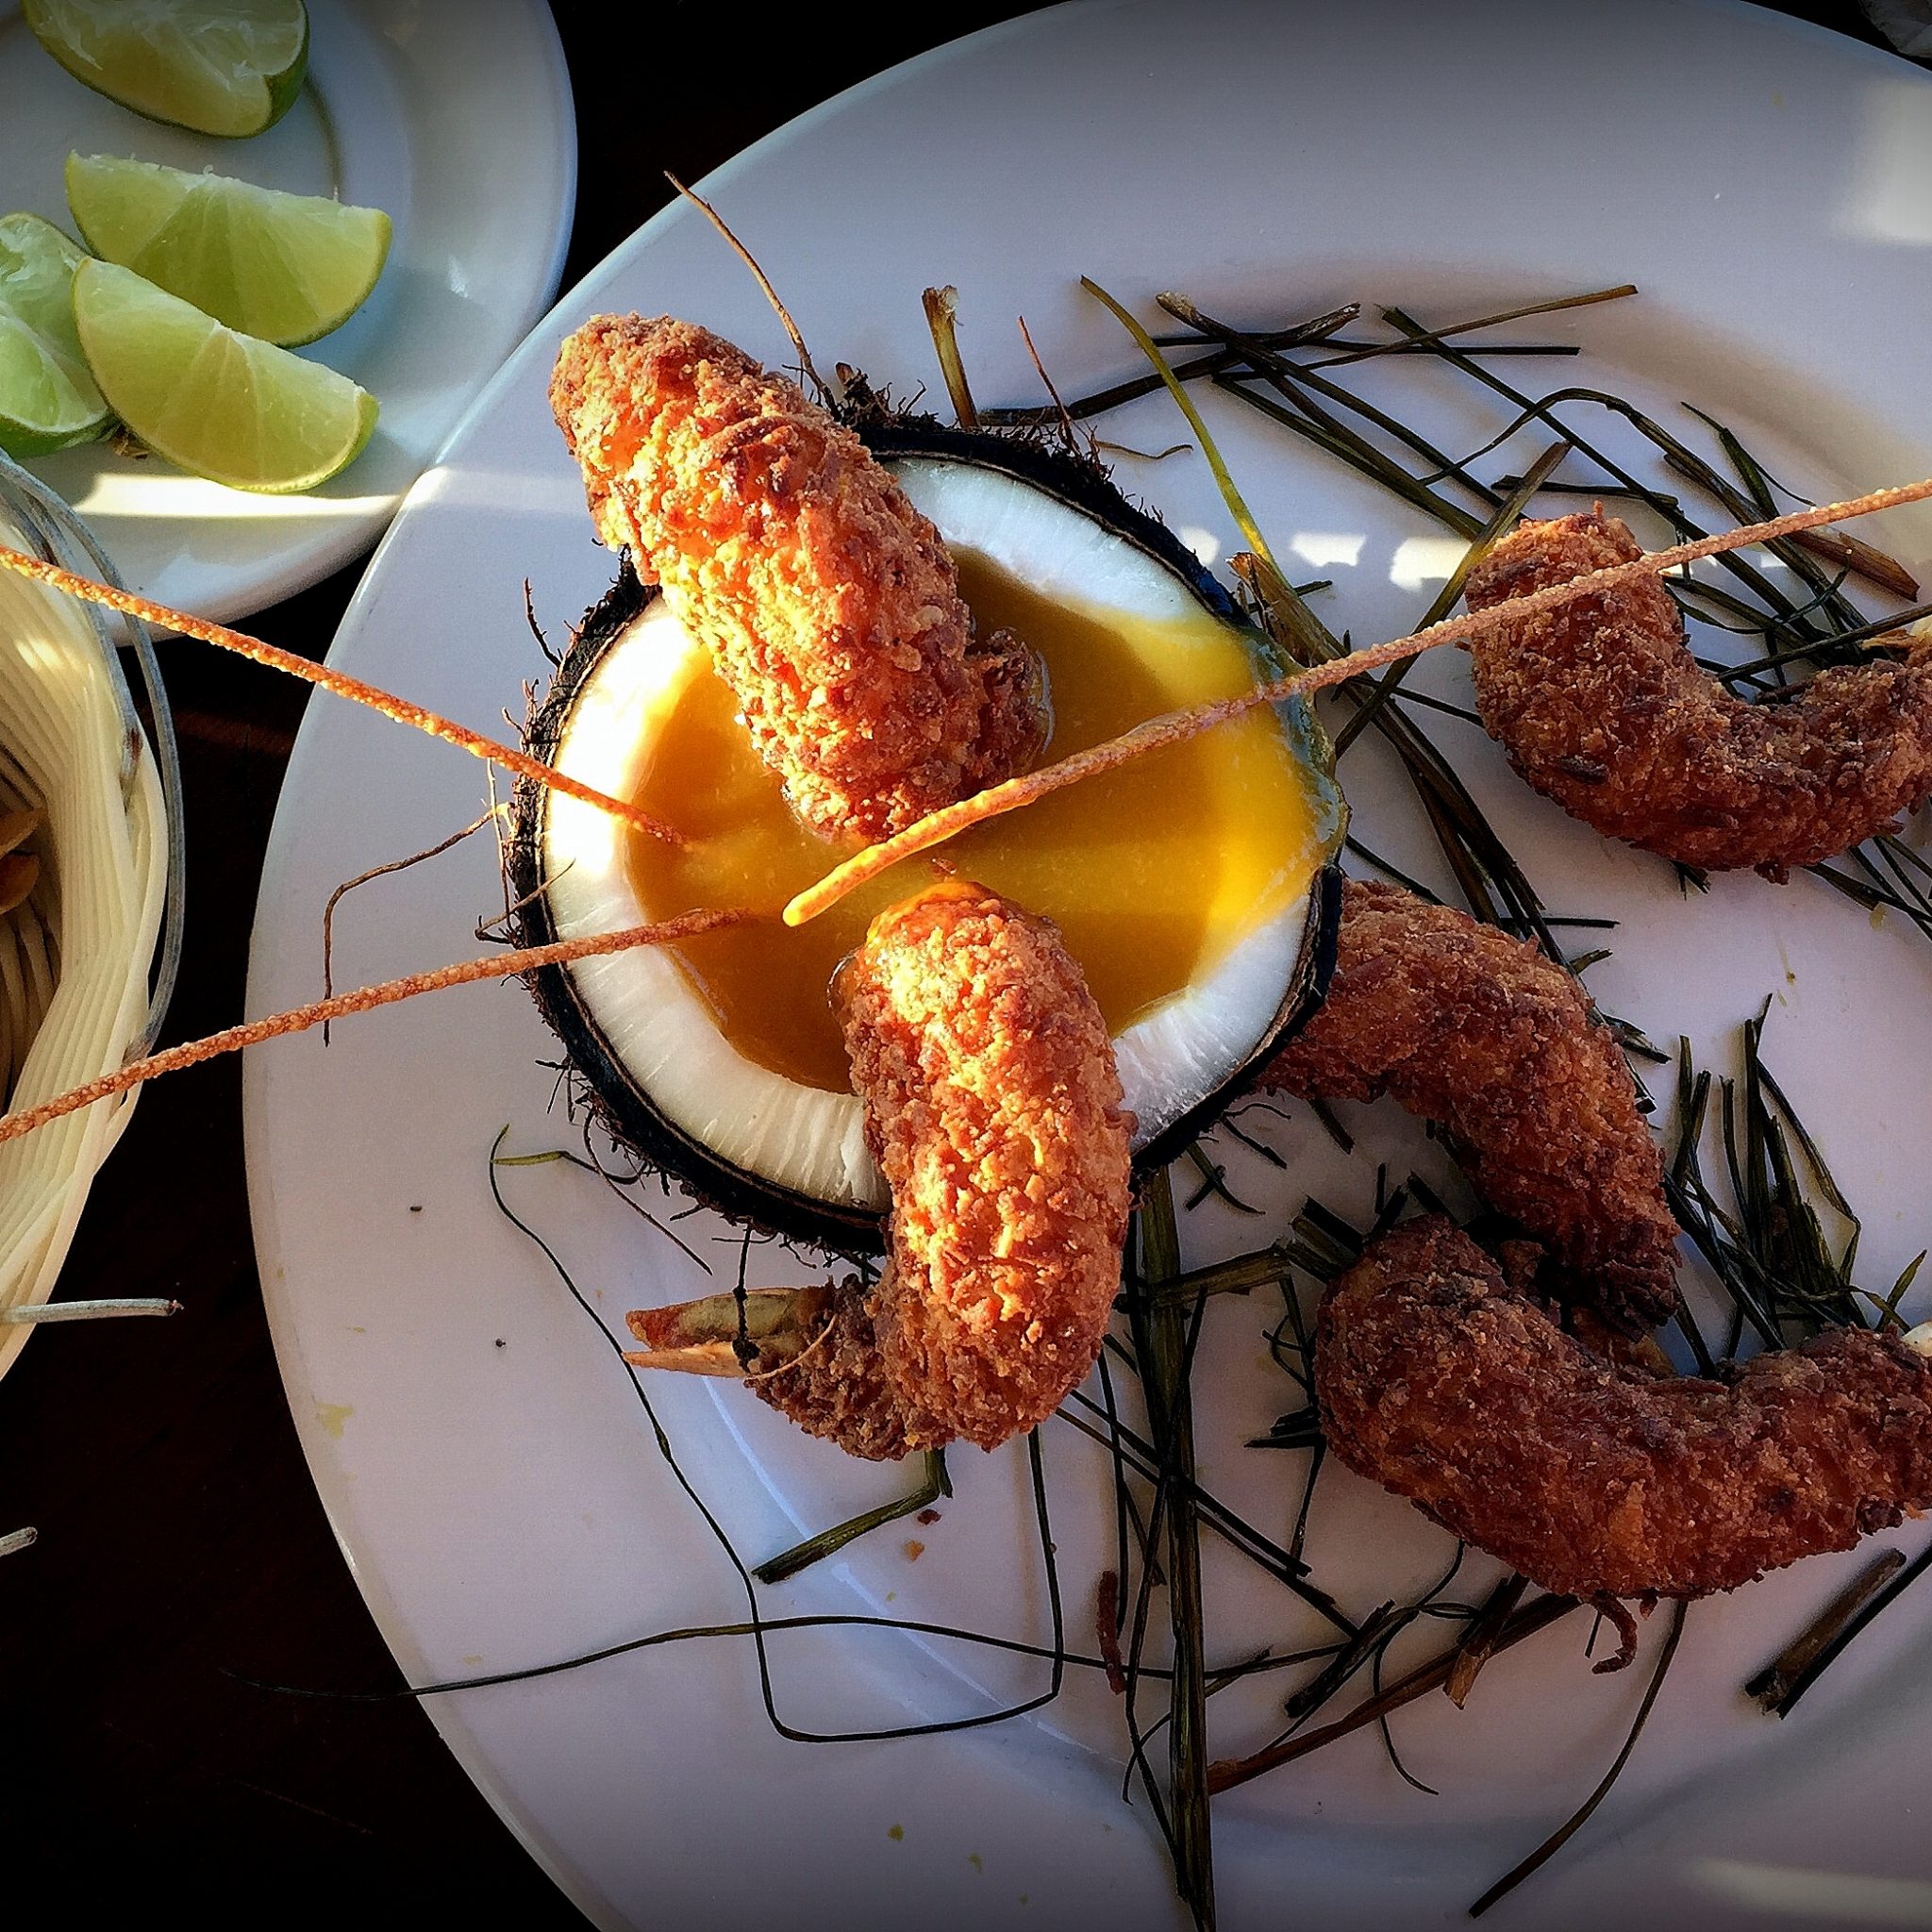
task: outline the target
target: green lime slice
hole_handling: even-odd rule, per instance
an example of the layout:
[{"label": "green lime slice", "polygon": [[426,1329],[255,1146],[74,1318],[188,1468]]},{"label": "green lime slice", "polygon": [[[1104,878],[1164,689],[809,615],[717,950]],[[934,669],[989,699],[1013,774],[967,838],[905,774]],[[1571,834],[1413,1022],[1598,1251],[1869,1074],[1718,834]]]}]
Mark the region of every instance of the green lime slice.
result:
[{"label": "green lime slice", "polygon": [[108,403],[141,441],[187,471],[239,489],[282,493],[308,490],[338,475],[364,448],[378,417],[375,398],[335,371],[226,327],[126,269],[89,258],[74,277],[75,317],[89,364]]},{"label": "green lime slice", "polygon": [[0,216],[0,449],[16,458],[38,456],[100,436],[111,419],[108,408],[88,370],[74,321],[72,291],[76,269],[86,258],[59,229],[30,213]]},{"label": "green lime slice", "polygon": [[258,134],[281,117],[300,92],[308,58],[308,22],[302,0],[24,0],[25,19],[42,44],[76,80],[149,118],[216,136],[239,138]]},{"label": "green lime slice", "polygon": [[233,328],[285,346],[308,342],[339,326],[364,302],[381,273],[392,234],[389,216],[379,210],[270,190],[216,175],[192,173],[139,160],[73,154],[65,168],[68,201],[76,224],[94,255],[131,270]]}]

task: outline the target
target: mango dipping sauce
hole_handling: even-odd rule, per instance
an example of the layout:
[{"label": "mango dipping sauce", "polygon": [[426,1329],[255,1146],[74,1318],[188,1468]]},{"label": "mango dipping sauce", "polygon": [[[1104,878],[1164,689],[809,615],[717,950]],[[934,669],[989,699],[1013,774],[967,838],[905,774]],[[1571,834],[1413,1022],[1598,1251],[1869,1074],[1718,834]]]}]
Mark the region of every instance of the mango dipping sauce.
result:
[{"label": "mango dipping sauce", "polygon": [[[1114,1035],[1212,970],[1239,939],[1305,893],[1334,836],[1333,810],[1301,745],[1266,708],[972,829],[934,852],[907,859],[805,926],[784,927],[774,915],[845,855],[800,824],[737,719],[731,692],[694,648],[685,672],[654,697],[634,801],[690,836],[681,848],[630,833],[627,868],[648,919],[727,904],[772,911],[774,922],[716,932],[673,948],[679,966],[739,1053],[780,1075],[826,1091],[849,1091],[847,1055],[828,1000],[833,974],[879,911],[949,874],[973,879],[1057,922]],[[1263,672],[1242,635],[1207,610],[1162,622],[1043,596],[980,553],[955,549],[961,591],[982,636],[1008,626],[1041,655],[1048,675],[1053,724],[1042,764],[1114,737],[1158,713],[1249,690]]]}]

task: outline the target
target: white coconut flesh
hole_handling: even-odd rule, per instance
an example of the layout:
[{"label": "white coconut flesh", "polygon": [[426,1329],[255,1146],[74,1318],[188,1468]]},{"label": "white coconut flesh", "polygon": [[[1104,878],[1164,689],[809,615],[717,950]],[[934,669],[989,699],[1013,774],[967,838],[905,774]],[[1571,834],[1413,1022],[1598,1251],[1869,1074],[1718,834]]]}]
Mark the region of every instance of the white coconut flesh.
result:
[{"label": "white coconut flesh", "polygon": [[[711,1006],[668,950],[640,949],[575,962],[567,969],[587,1019],[658,1114],[733,1169],[839,1208],[884,1208],[887,1189],[865,1146],[859,1100],[803,1084],[747,1058],[724,1035]],[[1042,593],[1096,616],[1174,624],[1201,618],[1202,604],[1173,571],[1130,541],[1045,490],[978,463],[915,457],[891,461],[898,480],[953,549],[974,551]],[[1199,964],[1189,985],[1136,1018],[1113,1039],[1125,1105],[1137,1116],[1136,1148],[1147,1145],[1214,1095],[1276,1029],[1306,975],[1313,882]],[[658,728],[706,656],[661,600],[655,600],[608,646],[580,687],[554,758],[562,771],[615,796],[633,796]],[[547,800],[541,856],[552,920],[559,938],[621,928],[659,917],[641,902],[621,827],[600,810],[553,791]]]}]

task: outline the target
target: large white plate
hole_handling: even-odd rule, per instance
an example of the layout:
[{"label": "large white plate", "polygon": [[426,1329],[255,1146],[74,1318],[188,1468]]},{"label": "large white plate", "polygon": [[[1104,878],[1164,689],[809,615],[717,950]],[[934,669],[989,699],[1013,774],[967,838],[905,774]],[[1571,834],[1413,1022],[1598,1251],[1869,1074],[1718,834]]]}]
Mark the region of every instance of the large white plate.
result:
[{"label": "large white plate", "polygon": [[[842,358],[903,392],[936,378],[918,291],[956,282],[981,399],[1039,395],[1011,318],[1022,311],[1065,389],[1134,367],[1119,329],[1075,290],[1084,270],[1142,307],[1171,286],[1236,319],[1311,314],[1344,297],[1401,301],[1437,321],[1631,277],[1642,298],[1551,321],[1590,354],[1526,381],[1602,378],[1667,412],[1687,394],[1730,419],[1787,474],[1830,493],[1932,469],[1924,279],[1932,239],[1932,87],[1903,64],[1753,9],[1648,0],[1615,11],[1531,0],[1311,7],[1144,4],[1069,7],[987,33],[858,89],[721,169],[708,187],[790,300],[822,364]],[[472,988],[263,1050],[246,1067],[251,1184],[265,1289],[293,1410],[328,1511],[388,1641],[413,1679],[500,1669],[744,1610],[741,1591],[658,1456],[625,1374],[536,1250],[491,1209],[485,1158],[501,1124],[519,1152],[571,1141],[553,1107],[552,1044],[517,987]],[[779,1740],[762,1718],[750,1649],[735,1640],[643,1653],[563,1676],[433,1701],[443,1734],[518,1833],[604,1925],[1176,1924],[1169,1875],[1145,1811],[1119,1803],[1119,1708],[1086,1676],[1042,1719],[949,1739],[814,1747]],[[1846,1565],[1820,1559],[1693,1611],[1673,1684],[1624,1781],[1585,1836],[1497,1918],[1519,1924],[1905,1923],[1932,1915],[1932,1870],[1914,1806],[1925,1767],[1927,1601],[1899,1608],[1784,1725],[1745,1708],[1736,1686],[1836,1589]],[[1747,875],[1687,902],[1663,866],[1605,842],[1528,794],[1480,734],[1445,724],[1462,765],[1557,908],[1623,921],[1591,983],[1607,1007],[1728,1065],[1737,1024],[1775,991],[1770,1052],[1866,1215],[1868,1279],[1888,1283],[1925,1236],[1932,958],[1805,878],[1783,892]],[[561,305],[493,382],[389,535],[339,636],[334,660],[485,727],[543,666],[523,626],[523,579],[555,630],[608,578],[544,399],[551,345],[596,309],[676,310],[780,361],[786,344],[742,272],[700,220],[661,214]],[[1234,1795],[1216,1809],[1223,1924],[1383,1926],[1444,1924],[1590,1790],[1630,1716],[1638,1679],[1590,1676],[1572,1639],[1549,1637],[1498,1667],[1462,1716],[1439,1698],[1405,1717],[1403,1745],[1439,1798],[1402,1786],[1371,1734]],[[314,996],[322,902],[335,883],[459,827],[485,795],[468,761],[368,717],[319,704],[299,741],[268,858],[249,997],[258,1012]],[[958,1491],[915,1568],[893,1530],[764,1597],[769,1611],[867,1608],[1037,1637],[1044,1631],[1018,1449],[953,1458]],[[1407,628],[1445,567],[1432,530],[1355,479],[1224,404],[1213,418],[1274,542],[1338,582],[1333,618],[1362,639]],[[801,1439],[735,1388],[675,1382],[652,1391],[689,1472],[754,1558],[903,1482]],[[867,1726],[967,1711],[1039,1683],[1039,1670],[875,1633],[819,1630],[774,1641],[786,1713],[797,1723]],[[584,1174],[561,1165],[507,1171],[508,1199],[555,1246],[612,1333],[627,1307],[693,1291],[697,1272]],[[498,891],[491,854],[474,846],[352,899],[338,922],[338,985],[461,957]],[[1279,1461],[1240,1446],[1292,1400],[1256,1362],[1265,1310],[1216,1307],[1200,1376],[1205,1480],[1284,1529],[1291,1504]],[[1443,1549],[1410,1510],[1342,1475],[1317,1514],[1317,1559],[1360,1608],[1420,1580]],[[1045,1435],[1071,1626],[1084,1634],[1111,1535],[1100,1475],[1070,1430]],[[1294,1172],[1241,1171],[1277,1214],[1309,1190],[1359,1213],[1372,1186],[1306,1119],[1269,1127]],[[1301,1641],[1308,1627],[1209,1544],[1216,1654]],[[1177,458],[1124,475],[1201,546],[1225,553],[1234,536],[1198,460]],[[1400,863],[1433,868],[1404,791],[1366,749],[1349,760],[1358,829]],[[1498,423],[1487,406],[1415,366],[1387,374],[1407,408],[1465,447]],[[1431,1155],[1404,1123],[1360,1109],[1367,1147],[1403,1164]],[[1197,1257],[1251,1245],[1256,1224],[1197,1216],[1186,1231]],[[1108,429],[1145,449],[1180,433],[1158,397]],[[1258,1742],[1268,1709],[1216,1703],[1217,1748]],[[1932,517],[1903,515],[1881,537],[1932,565]],[[728,1267],[715,1222],[681,1230]],[[1460,662],[1430,662],[1417,678],[1454,691]],[[758,1279],[803,1273],[767,1250]]]},{"label": "large white plate", "polygon": [[391,256],[371,302],[338,331],[302,352],[350,375],[378,397],[382,418],[368,449],[345,474],[318,491],[288,498],[236,491],[93,444],[35,461],[31,466],[82,513],[130,585],[162,603],[220,621],[242,616],[310,585],[369,547],[472,400],[557,290],[575,202],[575,130],[567,71],[548,8],[536,0],[313,0],[309,82],[291,111],[266,134],[238,143],[198,136],[136,116],[72,79],[36,45],[13,0],[0,0],[0,192],[8,208],[28,208],[73,232],[61,178],[69,151],[102,152],[239,175],[262,185],[383,208],[395,224]]}]

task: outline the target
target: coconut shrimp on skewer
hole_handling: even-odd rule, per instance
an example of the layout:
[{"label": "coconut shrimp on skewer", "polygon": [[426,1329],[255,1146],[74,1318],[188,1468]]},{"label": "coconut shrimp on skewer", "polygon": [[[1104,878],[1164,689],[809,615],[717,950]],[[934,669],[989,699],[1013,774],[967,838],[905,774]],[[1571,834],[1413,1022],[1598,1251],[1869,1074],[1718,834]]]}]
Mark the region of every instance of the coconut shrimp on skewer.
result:
[{"label": "coconut shrimp on skewer", "polygon": [[1586,1302],[1617,1327],[1633,1333],[1658,1324],[1674,1307],[1675,1223],[1664,1201],[1660,1156],[1638,1109],[1635,1085],[1617,1043],[1575,979],[1532,946],[1391,885],[1351,881],[1345,886],[1336,971],[1324,1002],[1296,1039],[1268,1065],[1263,1084],[1306,1098],[1372,1100],[1385,1094],[1448,1130],[1485,1201],[1518,1221],[1551,1252],[1562,1291]]},{"label": "coconut shrimp on skewer", "polygon": [[1007,632],[977,640],[952,562],[935,531],[861,441],[797,389],[708,330],[670,317],[599,316],[561,346],[550,391],[555,416],[582,469],[592,516],[607,543],[627,548],[640,577],[658,584],[731,688],[759,755],[781,777],[793,810],[826,838],[875,840],[1024,767],[1045,740],[1044,696],[1035,658]]},{"label": "coconut shrimp on skewer", "polygon": [[[1906,656],[1821,671],[1789,698],[1749,705],[1732,696],[1694,661],[1677,608],[1658,580],[1641,577],[1527,618],[1502,621],[1469,639],[1481,719],[1532,786],[1598,830],[1700,869],[1756,867],[1773,875],[1832,857],[1882,831],[1932,794],[1932,641],[1881,640]],[[1479,561],[1468,579],[1467,603],[1475,611],[1642,555],[1626,525],[1596,510],[1522,525]]]},{"label": "coconut shrimp on skewer", "polygon": [[1324,1298],[1318,1323],[1314,1378],[1327,1442],[1343,1461],[1549,1591],[1587,1598],[1698,1595],[1734,1588],[1808,1555],[1851,1548],[1864,1536],[1932,1506],[1932,1323],[1901,1337],[1850,1327],[1753,1358],[1726,1381],[1650,1374],[1594,1356],[1515,1288],[1476,1243],[1440,1216],[1411,1221],[1378,1239]]},{"label": "coconut shrimp on skewer", "polygon": [[755,1337],[733,1296],[631,1317],[641,1364],[750,1373],[751,1387],[803,1425],[864,1457],[891,1457],[959,1437],[990,1448],[1041,1422],[1090,1371],[1101,1346],[1116,1289],[1129,1202],[1130,1131],[1105,1021],[1051,924],[975,885],[943,884],[880,915],[834,990],[872,1149],[892,1194],[887,1262],[876,1287],[865,1294],[852,1282],[760,1304]]}]

